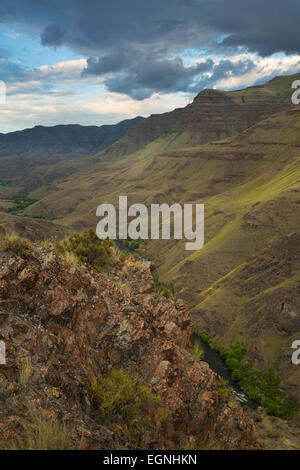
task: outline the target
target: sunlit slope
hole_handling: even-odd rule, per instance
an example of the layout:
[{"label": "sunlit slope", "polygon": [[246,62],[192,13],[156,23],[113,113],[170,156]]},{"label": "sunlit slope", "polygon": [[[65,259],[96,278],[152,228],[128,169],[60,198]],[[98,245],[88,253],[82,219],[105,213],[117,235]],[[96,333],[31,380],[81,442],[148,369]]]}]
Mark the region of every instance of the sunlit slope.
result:
[{"label": "sunlit slope", "polygon": [[[206,242],[203,250],[192,252],[185,251],[183,242],[162,241],[148,242],[147,251],[159,266],[160,275],[164,281],[172,282],[179,294],[194,307],[193,312],[198,333],[205,331],[227,344],[243,336],[250,353],[259,366],[266,367],[279,360],[282,373],[291,387],[299,379],[297,369],[290,362],[290,344],[300,330],[299,318],[292,313],[299,311],[299,278],[298,237],[292,234],[299,231],[300,153],[300,108],[291,105],[288,109],[253,126],[236,137],[191,148],[178,149],[179,134],[166,135],[154,141],[135,153],[110,161],[103,161],[97,157],[89,159],[89,165],[67,178],[38,203],[39,212],[46,210],[54,217],[62,217],[58,222],[80,229],[87,225],[96,226],[95,209],[101,202],[117,203],[119,194],[129,195],[129,203],[175,202],[204,203],[206,212],[205,223]],[[290,255],[294,260],[290,268],[285,267]],[[280,312],[285,316],[283,322]]]},{"label": "sunlit slope", "polygon": [[190,104],[183,108],[179,108],[163,114],[155,114],[133,126],[124,137],[100,154],[99,157],[113,159],[132,153],[142,148],[147,144],[155,140],[163,135],[174,134],[178,136],[176,144],[182,147],[193,146],[234,136],[253,125],[275,113],[287,108],[291,101],[291,85],[294,80],[300,79],[300,74],[289,76],[278,77],[265,84],[236,91],[204,90],[199,93]]},{"label": "sunlit slope", "polygon": [[[102,167],[94,166],[97,162],[111,162],[130,155],[134,159],[137,152],[142,151],[150,144],[149,152],[152,152],[152,143],[161,138],[168,144],[169,150],[192,147],[209,142],[218,141],[236,135],[272,115],[290,107],[291,85],[293,81],[300,78],[300,74],[292,76],[279,77],[263,85],[237,91],[227,92],[215,90],[202,90],[190,104],[185,107],[159,115],[152,115],[146,119],[137,118],[114,126],[103,126],[99,128],[85,128],[81,126],[57,126],[53,128],[44,128],[40,126],[34,129],[0,136],[3,142],[0,151],[0,181],[9,180],[13,188],[11,194],[28,195],[36,190],[39,200],[56,189],[56,185],[66,181],[74,174],[73,180],[82,180],[81,175],[91,168],[101,171]],[[91,159],[88,157],[102,147],[107,147]],[[71,211],[76,200],[73,196],[70,208]],[[114,167],[118,167],[118,163],[113,162]],[[105,140],[106,131],[109,138]],[[108,144],[117,140],[112,146]],[[153,152],[157,149],[156,143]]]}]

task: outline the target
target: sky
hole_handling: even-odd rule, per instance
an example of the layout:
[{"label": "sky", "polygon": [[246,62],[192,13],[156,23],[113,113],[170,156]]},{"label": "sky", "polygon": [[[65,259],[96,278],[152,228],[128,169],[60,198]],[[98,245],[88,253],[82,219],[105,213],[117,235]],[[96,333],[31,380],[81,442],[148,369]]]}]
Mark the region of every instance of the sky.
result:
[{"label": "sky", "polygon": [[4,133],[40,125],[74,124],[91,125],[114,124],[124,119],[164,112],[187,105],[204,87],[230,90],[263,83],[275,76],[300,72],[300,37],[299,32],[300,0],[81,0],[0,0],[0,90],[6,90],[6,103],[0,95],[0,132]]}]

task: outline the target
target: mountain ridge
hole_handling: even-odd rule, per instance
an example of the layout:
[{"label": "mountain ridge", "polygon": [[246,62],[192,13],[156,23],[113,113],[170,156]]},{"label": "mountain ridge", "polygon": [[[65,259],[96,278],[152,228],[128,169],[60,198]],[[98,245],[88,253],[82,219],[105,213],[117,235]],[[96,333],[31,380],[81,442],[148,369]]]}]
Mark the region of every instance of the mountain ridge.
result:
[{"label": "mountain ridge", "polygon": [[[291,244],[297,252],[299,223],[295,215],[299,210],[300,158],[300,108],[291,104],[291,84],[300,74],[275,79],[265,85],[232,92],[204,91],[196,98],[197,104],[166,115],[147,118],[130,129],[125,136],[108,148],[83,160],[60,162],[48,169],[46,185],[44,168],[33,168],[22,186],[1,189],[3,195],[24,190],[38,201],[26,208],[28,215],[41,214],[55,219],[56,223],[73,230],[95,227],[98,221],[95,214],[98,205],[105,202],[117,205],[119,194],[128,195],[129,203],[204,203],[206,212],[205,225],[206,239],[203,251],[186,253],[180,241],[148,241],[144,252],[157,264],[162,281],[173,284],[176,292],[191,306],[197,333],[209,333],[219,344],[227,346],[241,339],[247,347],[248,355],[258,367],[267,368],[278,364],[284,387],[299,397],[299,368],[292,365],[289,357],[291,341],[300,331],[300,325],[293,315],[299,308],[297,289],[300,267],[297,260],[292,266],[293,276],[289,275],[280,260],[285,258]],[[254,295],[246,290],[254,265],[258,270],[261,263],[264,270],[264,289],[260,276],[255,281]],[[280,281],[263,261],[267,257],[282,274]],[[246,287],[240,284],[236,273],[244,274]],[[226,106],[229,98],[231,112],[224,121]],[[242,109],[245,117],[238,130],[237,123]],[[254,334],[253,324],[261,325],[259,332]],[[276,313],[271,324],[269,319],[274,307]],[[39,188],[33,185],[37,174],[40,184]],[[282,303],[286,305],[280,318],[280,307]],[[220,108],[216,103],[216,98],[224,104]],[[184,114],[186,118],[184,128],[181,119]],[[270,245],[270,250],[262,253]],[[292,301],[287,300],[292,293]]]}]

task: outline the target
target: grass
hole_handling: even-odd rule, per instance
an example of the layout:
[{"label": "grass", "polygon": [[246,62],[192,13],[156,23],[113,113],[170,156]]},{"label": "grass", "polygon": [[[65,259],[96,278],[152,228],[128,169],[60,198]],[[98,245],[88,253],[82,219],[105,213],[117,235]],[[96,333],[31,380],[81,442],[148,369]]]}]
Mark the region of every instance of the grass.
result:
[{"label": "grass", "polygon": [[11,233],[13,234],[8,234],[0,238],[0,249],[1,249],[5,252],[11,253],[21,257],[25,257],[29,255],[32,251],[32,247],[31,243],[27,240],[18,236],[18,235]]},{"label": "grass", "polygon": [[196,344],[191,346],[191,353],[196,360],[199,361],[203,361],[204,357],[204,352],[200,345],[197,342]]},{"label": "grass", "polygon": [[62,258],[69,264],[79,269],[82,267],[82,264],[76,254],[70,251],[66,251],[62,254]]},{"label": "grass", "polygon": [[30,378],[32,374],[32,369],[31,365],[30,358],[26,358],[22,360],[22,364],[20,376],[20,383],[23,388],[26,389],[29,383]]},{"label": "grass", "polygon": [[170,299],[174,300],[175,298],[174,290],[172,286],[162,283],[159,279],[158,273],[155,271],[153,274],[154,285],[156,292],[160,295]]},{"label": "grass", "polygon": [[32,408],[28,406],[27,408],[26,419],[21,420],[20,422],[22,430],[22,437],[20,437],[14,447],[19,450],[69,450],[72,446],[70,431],[69,431],[64,421],[60,421],[57,417],[49,418],[45,418],[41,411]]}]

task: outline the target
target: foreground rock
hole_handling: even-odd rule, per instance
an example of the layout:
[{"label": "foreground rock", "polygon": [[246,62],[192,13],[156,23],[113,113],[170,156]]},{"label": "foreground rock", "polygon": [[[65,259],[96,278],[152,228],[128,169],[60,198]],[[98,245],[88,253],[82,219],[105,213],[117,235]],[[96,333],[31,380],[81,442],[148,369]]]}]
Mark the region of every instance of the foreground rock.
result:
[{"label": "foreground rock", "polygon": [[[220,391],[222,386],[219,378],[206,363],[196,361],[189,351],[190,340],[193,329],[189,313],[181,301],[168,300],[156,294],[149,264],[128,259],[123,263],[115,260],[107,273],[99,274],[88,268],[79,268],[66,263],[52,249],[40,247],[24,258],[0,252],[0,340],[5,341],[7,350],[7,364],[0,366],[0,448],[9,448],[22,442],[22,420],[27,419],[28,410],[38,410],[45,419],[63,419],[70,434],[70,447],[86,449],[128,449],[132,448],[177,449],[250,449],[259,447],[253,439],[254,424],[236,403],[224,399]],[[101,420],[101,415],[90,403],[86,384],[95,376],[108,373],[113,368],[126,370],[142,385],[146,385],[161,398],[167,417],[164,422],[158,424],[154,419],[143,424],[141,436],[134,440],[128,433],[128,427],[119,416],[113,416],[109,422]]]}]

